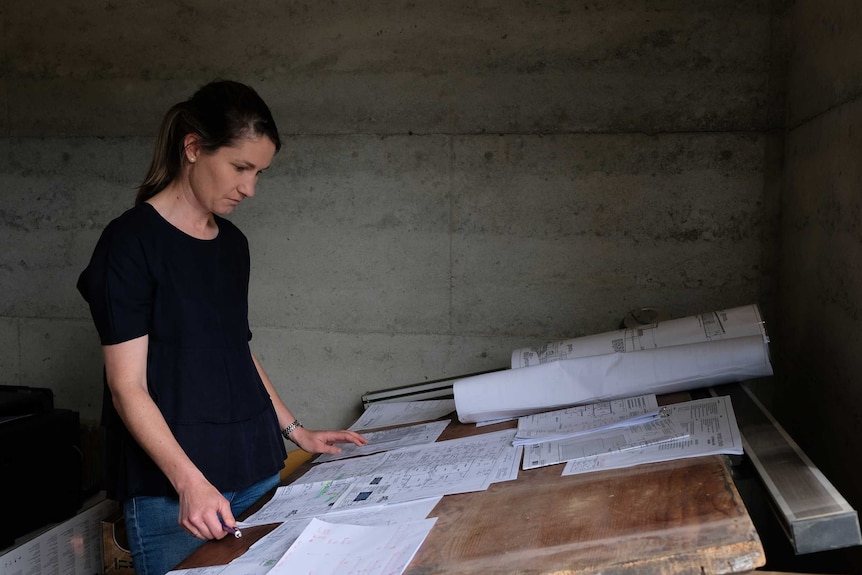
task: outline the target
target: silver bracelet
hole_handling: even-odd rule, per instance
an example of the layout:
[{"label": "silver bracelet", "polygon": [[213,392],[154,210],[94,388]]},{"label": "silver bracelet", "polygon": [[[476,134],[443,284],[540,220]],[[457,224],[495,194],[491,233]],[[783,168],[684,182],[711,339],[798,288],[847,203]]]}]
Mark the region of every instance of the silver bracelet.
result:
[{"label": "silver bracelet", "polygon": [[295,420],[280,432],[285,439],[291,440],[290,435],[297,427],[302,427],[302,424],[298,420]]}]

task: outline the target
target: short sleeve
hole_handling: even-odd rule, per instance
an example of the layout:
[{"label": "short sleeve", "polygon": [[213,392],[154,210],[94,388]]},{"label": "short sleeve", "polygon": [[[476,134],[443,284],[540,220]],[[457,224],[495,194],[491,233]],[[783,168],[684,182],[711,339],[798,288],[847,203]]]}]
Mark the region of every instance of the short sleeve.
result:
[{"label": "short sleeve", "polygon": [[105,230],[96,247],[90,262],[79,278],[77,288],[88,303],[102,345],[112,345],[140,337],[148,333],[153,301],[153,282],[142,243],[134,234],[122,229],[115,222]]}]

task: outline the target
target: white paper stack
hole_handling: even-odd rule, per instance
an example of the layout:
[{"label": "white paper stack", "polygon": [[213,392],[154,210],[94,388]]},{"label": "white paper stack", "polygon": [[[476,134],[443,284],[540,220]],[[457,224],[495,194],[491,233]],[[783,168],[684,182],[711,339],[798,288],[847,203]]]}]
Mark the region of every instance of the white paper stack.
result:
[{"label": "white paper stack", "polygon": [[639,396],[596,403],[520,417],[513,445],[531,445],[544,442],[577,437],[599,431],[639,424],[659,418],[660,409],[654,394],[648,394]]},{"label": "white paper stack", "polygon": [[562,475],[571,475],[596,471],[629,467],[642,464],[720,454],[734,454],[739,455],[743,453],[742,441],[730,398],[725,396],[688,401],[668,406],[669,412],[665,419],[671,421],[688,430],[688,436],[683,439],[647,445],[637,449],[621,450],[581,458],[569,459],[563,471]]},{"label": "white paper stack", "polygon": [[523,466],[524,470],[590,457],[639,449],[663,443],[687,438],[689,434],[685,427],[668,417],[662,417],[643,423],[607,429],[576,437],[544,442],[525,447]]}]

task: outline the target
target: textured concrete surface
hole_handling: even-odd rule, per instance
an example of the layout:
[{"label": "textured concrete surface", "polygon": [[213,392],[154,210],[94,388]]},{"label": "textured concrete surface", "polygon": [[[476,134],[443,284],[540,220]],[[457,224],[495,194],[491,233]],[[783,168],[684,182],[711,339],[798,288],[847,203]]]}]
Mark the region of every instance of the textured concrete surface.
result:
[{"label": "textured concrete surface", "polygon": [[857,98],[862,91],[862,60],[859,56],[860,46],[859,33],[862,28],[862,3],[844,0],[827,0],[823,2],[797,2],[789,19],[790,35],[793,40],[789,54],[790,72],[787,85],[789,126],[794,127],[812,119],[833,107],[842,105]]},{"label": "textured concrete surface", "polygon": [[533,336],[595,333],[619,322],[619,311],[658,301],[676,316],[707,305],[726,307],[733,302],[761,300],[763,233],[774,214],[764,212],[764,138],[746,134],[666,134],[658,136],[630,135],[569,135],[510,137],[497,136],[458,138],[455,147],[453,230],[453,313],[456,329],[477,333],[520,333]]},{"label": "textured concrete surface", "polygon": [[862,423],[862,388],[859,384],[862,362],[859,351],[862,346],[862,203],[859,192],[862,185],[862,100],[857,98],[821,114],[789,132],[787,149],[788,166],[783,211],[780,349],[787,391],[776,398],[779,413],[793,435],[839,489],[859,510],[862,494],[857,475],[846,464],[862,451],[859,428]]},{"label": "textured concrete surface", "polygon": [[[862,229],[862,83],[862,6],[858,2],[796,2],[788,14],[791,46],[788,73],[788,122],[784,187],[781,202],[781,247],[778,331],[776,340],[782,387],[775,395],[776,413],[794,437],[857,511],[862,507],[862,486],[852,465],[862,450],[859,428],[862,423],[862,389],[859,383],[862,359]],[[862,548],[844,551],[852,567],[842,572],[862,571]]]},{"label": "textured concrete surface", "polygon": [[393,381],[400,385],[418,383],[507,366],[512,350],[530,343],[528,339],[508,337],[455,336],[427,334],[363,333],[331,332],[266,328],[256,330],[252,346],[269,373],[278,373],[284,399],[309,421],[340,421],[347,417],[352,421],[361,414],[360,396],[365,392],[392,386]]},{"label": "textured concrete surface", "polygon": [[230,3],[121,1],[94,4],[53,1],[30,5],[0,0],[0,260],[0,337],[4,383],[52,386],[60,402],[89,418],[98,417],[100,364],[95,334],[74,284],[105,224],[129,206],[148,163],[154,133],[165,109],[216,76],[251,82],[271,105],[286,142],[253,198],[232,216],[252,241],[252,343],[278,387],[308,426],[342,426],[353,421],[361,392],[505,366],[512,348],[614,328],[633,306],[663,306],[680,316],[758,301],[767,308],[775,291],[781,127],[784,118],[781,41],[776,40],[775,2],[764,0],[569,2],[245,2],[241,11]]},{"label": "textured concrete surface", "polygon": [[246,231],[253,249],[253,299],[264,304],[254,306],[253,320],[270,326],[349,331],[425,333],[447,333],[449,329],[449,170],[451,151],[448,138],[407,136],[381,137],[360,135],[340,137],[294,137],[276,158],[272,167],[264,174],[259,195],[236,210],[233,220]]},{"label": "textured concrete surface", "polygon": [[201,81],[216,75],[253,81],[272,104],[282,127],[293,133],[511,132],[701,130],[761,129],[775,117],[768,101],[770,0],[570,2],[414,2],[277,2],[250,0],[240,10],[226,2],[153,3],[130,0],[83,4],[58,0],[33,5],[6,1],[3,49],[9,76],[9,130],[12,135],[149,135],[164,110],[164,102],[189,93]]}]

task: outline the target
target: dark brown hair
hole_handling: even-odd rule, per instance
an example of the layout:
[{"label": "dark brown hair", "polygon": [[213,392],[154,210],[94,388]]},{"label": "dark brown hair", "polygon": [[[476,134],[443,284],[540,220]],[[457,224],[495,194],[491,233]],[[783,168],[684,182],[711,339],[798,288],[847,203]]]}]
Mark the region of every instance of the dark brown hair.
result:
[{"label": "dark brown hair", "polygon": [[156,142],[151,163],[147,175],[138,189],[135,204],[140,204],[157,194],[179,175],[185,160],[184,143],[186,135],[193,134],[198,137],[198,144],[205,153],[211,153],[224,146],[230,145],[242,138],[268,137],[279,151],[281,143],[277,128],[267,105],[253,89],[241,83],[232,81],[216,81],[203,86],[189,100],[175,104],[165,115]]}]

